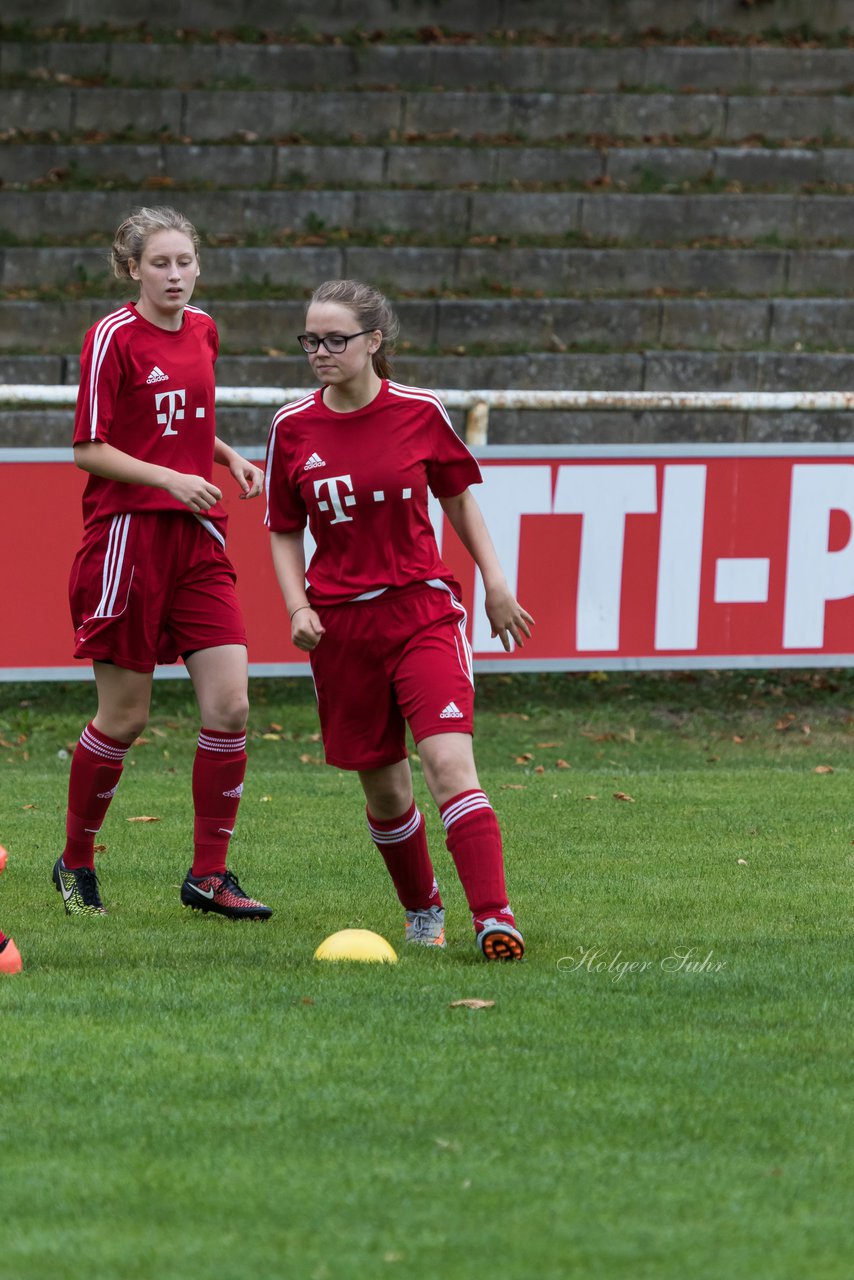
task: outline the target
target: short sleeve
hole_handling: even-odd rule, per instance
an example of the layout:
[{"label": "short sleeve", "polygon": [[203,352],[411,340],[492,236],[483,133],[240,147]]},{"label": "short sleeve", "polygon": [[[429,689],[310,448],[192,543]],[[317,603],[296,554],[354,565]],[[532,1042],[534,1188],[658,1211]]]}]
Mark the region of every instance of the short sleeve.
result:
[{"label": "short sleeve", "polygon": [[122,378],[122,372],[116,344],[112,342],[105,343],[100,350],[97,365],[94,352],[96,329],[86,334],[81,354],[79,387],[76,405],[73,440],[74,445],[93,441],[108,442],[113,421]]},{"label": "short sleeve", "polygon": [[427,479],[430,490],[437,498],[452,497],[461,493],[471,485],[481,483],[482,477],[479,465],[465,444],[455,432],[444,410],[436,410],[432,420],[432,451],[427,467]]},{"label": "short sleeve", "polygon": [[268,441],[265,472],[265,485],[267,497],[267,510],[265,522],[273,533],[291,533],[304,529],[307,523],[307,510],[298,489],[291,483],[289,466],[282,439],[278,435],[276,418],[273,420]]}]

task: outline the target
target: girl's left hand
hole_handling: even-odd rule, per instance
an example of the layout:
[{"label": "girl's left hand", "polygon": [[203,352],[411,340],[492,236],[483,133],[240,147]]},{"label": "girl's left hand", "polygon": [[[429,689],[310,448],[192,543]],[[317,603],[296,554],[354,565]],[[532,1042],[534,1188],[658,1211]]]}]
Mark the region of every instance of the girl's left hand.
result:
[{"label": "girl's left hand", "polygon": [[246,499],[255,497],[262,493],[264,486],[264,471],[238,454],[229,462],[229,470],[241,489],[240,498]]},{"label": "girl's left hand", "polygon": [[518,602],[507,587],[499,587],[486,590],[485,609],[492,628],[492,637],[498,636],[505,651],[510,652],[514,642],[521,648],[525,639],[531,636],[530,626],[534,624],[534,619]]}]

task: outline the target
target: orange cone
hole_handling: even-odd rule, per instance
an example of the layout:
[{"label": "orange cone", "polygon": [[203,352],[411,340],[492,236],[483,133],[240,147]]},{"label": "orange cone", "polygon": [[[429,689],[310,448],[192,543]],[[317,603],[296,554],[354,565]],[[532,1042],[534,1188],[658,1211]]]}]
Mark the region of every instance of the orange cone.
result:
[{"label": "orange cone", "polygon": [[[0,952],[0,973],[15,974],[21,972],[23,967],[22,957],[13,939],[7,938]],[[0,874],[6,869],[8,855],[4,847],[0,846]]]},{"label": "orange cone", "polygon": [[19,951],[12,938],[8,938],[0,953],[0,974],[16,974],[21,972],[23,968],[22,958]]}]

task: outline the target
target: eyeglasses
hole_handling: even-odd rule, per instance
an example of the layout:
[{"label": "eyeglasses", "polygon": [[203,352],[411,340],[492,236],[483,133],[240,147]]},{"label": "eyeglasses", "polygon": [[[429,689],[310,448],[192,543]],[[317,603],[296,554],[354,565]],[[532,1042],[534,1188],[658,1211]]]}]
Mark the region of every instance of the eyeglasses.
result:
[{"label": "eyeglasses", "polygon": [[311,354],[316,353],[322,344],[330,354],[339,354],[345,351],[350,340],[356,337],[375,332],[371,329],[358,332],[350,335],[330,334],[320,339],[317,335],[305,333],[298,336],[298,340],[304,352]]}]

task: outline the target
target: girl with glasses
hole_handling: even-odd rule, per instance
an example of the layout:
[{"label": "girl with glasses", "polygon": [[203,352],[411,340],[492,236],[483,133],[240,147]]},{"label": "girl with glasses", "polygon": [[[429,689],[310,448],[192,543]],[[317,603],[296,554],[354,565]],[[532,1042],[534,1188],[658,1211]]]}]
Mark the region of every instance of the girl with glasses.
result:
[{"label": "girl with glasses", "polygon": [[234,918],[267,918],[271,909],[246,895],[225,863],[246,769],[247,665],[245,625],[235,591],[235,574],[225,550],[226,517],[213,476],[214,461],[227,468],[244,499],[261,493],[264,473],[215,436],[214,373],[219,341],[213,319],[189,303],[199,272],[199,238],[192,224],[173,208],[139,208],[117,229],[112,250],[113,274],[138,286],[140,295],[94,325],[84,339],[74,433],[75,464],[90,474],[83,498],[83,540],[71,572],[70,597],[75,633],[74,658],[92,661],[99,705],[73,753],[70,773],[65,849],[53,868],[53,880],[69,915],[104,915],[94,863],[94,841],[118,786],[126,754],[148,720],[154,665],[184,659],[197,697],[202,721],[191,778],[194,806],[193,861],[181,888],[181,901],[189,907]]},{"label": "girl with glasses", "polygon": [[[533,619],[512,596],[470,486],[481,481],[480,467],[456,433],[436,394],[392,381],[389,358],[399,325],[386,299],[376,289],[355,280],[322,283],[311,297],[300,342],[321,388],[278,411],[272,422],[267,453],[268,522],[274,564],[289,616],[293,644],[310,654],[327,763],[357,772],[366,798],[368,830],[386,864],[405,913],[405,938],[414,945],[445,946],[444,908],[428,851],[424,819],[415,803],[405,737],[407,723],[413,735],[428,788],[439,809],[450,850],[472,914],[476,941],[487,960],[520,959],[525,945],[506,895],[501,836],[495,814],[478,780],[472,749],[474,691],[471,654],[459,586],[441,559],[428,511],[428,491],[433,493],[483,576],[489,622],[506,650],[528,637]],[[303,541],[307,524],[317,546],[306,571]]]}]

